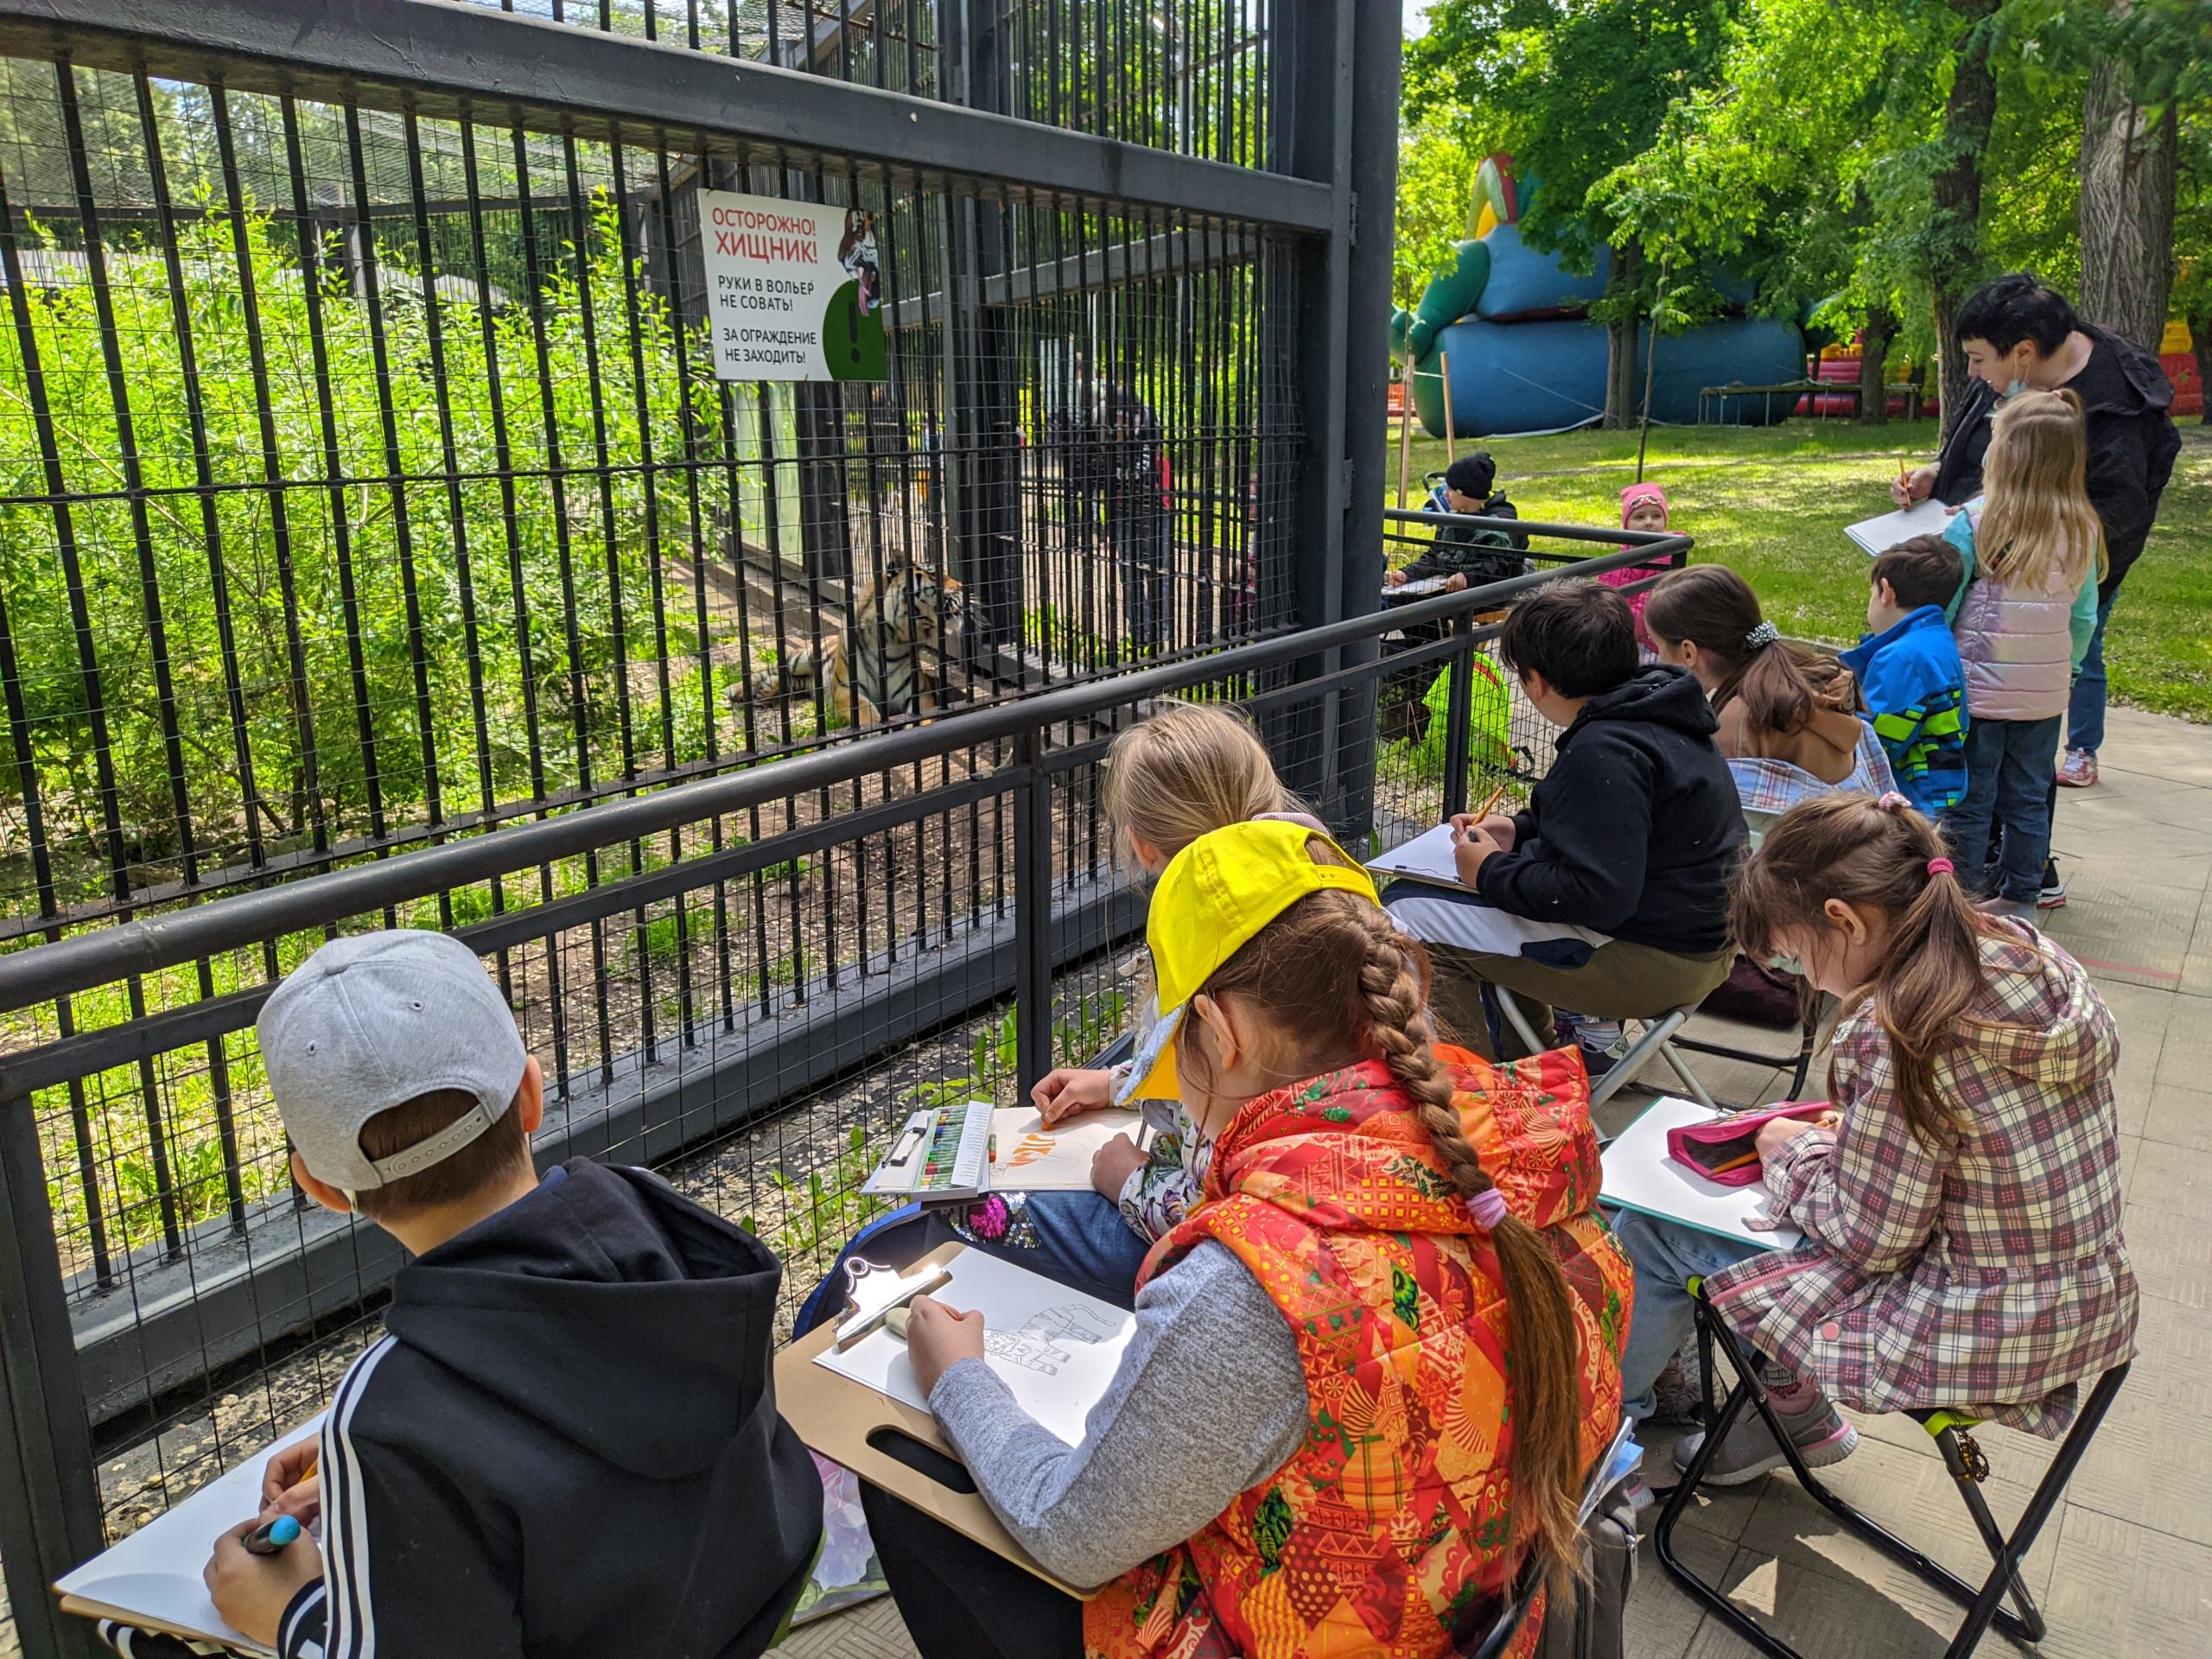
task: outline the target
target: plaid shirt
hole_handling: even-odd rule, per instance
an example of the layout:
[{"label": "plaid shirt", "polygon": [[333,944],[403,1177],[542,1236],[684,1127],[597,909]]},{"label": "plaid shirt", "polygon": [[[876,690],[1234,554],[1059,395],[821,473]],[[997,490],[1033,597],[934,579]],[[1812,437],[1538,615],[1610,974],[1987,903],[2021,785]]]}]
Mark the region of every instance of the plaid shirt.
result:
[{"label": "plaid shirt", "polygon": [[1897,787],[1886,753],[1871,727],[1861,733],[1853,774],[1840,784],[1830,785],[1804,769],[1785,761],[1758,757],[1731,758],[1727,764],[1745,811],[1779,815],[1801,802],[1835,790],[1860,791],[1878,796]]},{"label": "plaid shirt", "polygon": [[1765,1167],[1767,1186],[1807,1235],[1801,1249],[1758,1255],[1707,1281],[1714,1303],[1756,1347],[1850,1406],[1880,1412],[1948,1406],[2057,1439],[2075,1413],[2079,1388],[2133,1354],[2139,1297],[2124,1244],[2113,1071],[2118,1057],[2118,1027],[2077,963],[2023,923],[1993,923],[1981,946],[1986,985],[1935,1065],[1936,1087],[1969,1127],[1957,1147],[1931,1153],[1915,1139],[1893,1097],[1889,1044],[1870,1004],[1843,1020],[1834,1039],[1832,1090],[1842,1128],[1800,1135]]}]

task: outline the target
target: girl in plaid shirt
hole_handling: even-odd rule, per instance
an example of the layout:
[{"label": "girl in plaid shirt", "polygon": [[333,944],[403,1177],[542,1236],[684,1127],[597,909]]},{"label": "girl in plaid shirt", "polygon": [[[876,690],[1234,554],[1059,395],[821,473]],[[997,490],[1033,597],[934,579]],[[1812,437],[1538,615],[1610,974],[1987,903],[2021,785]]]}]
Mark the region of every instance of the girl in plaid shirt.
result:
[{"label": "girl in plaid shirt", "polygon": [[[2078,963],[2024,922],[1977,912],[1932,823],[1897,795],[1837,794],[1796,806],[1775,826],[1739,878],[1733,922],[1741,948],[1756,959],[1789,958],[1813,986],[1843,1001],[1830,1058],[1831,1127],[1779,1120],[1760,1130],[1758,1149],[1774,1205],[1805,1232],[1799,1249],[1764,1252],[1638,1215],[1624,1216],[1618,1234],[1637,1269],[1636,1319],[1623,1364],[1627,1414],[1649,1414],[1653,1382],[1690,1329],[1687,1279],[1703,1274],[1713,1305],[1779,1373],[1772,1402],[1810,1465],[1847,1457],[1857,1437],[1834,1402],[1879,1413],[1948,1406],[2056,1439],[2076,1410],[2079,1388],[2133,1354],[2138,1293],[2124,1246],[2115,1101],[2116,1025]],[[1745,1483],[1783,1461],[1760,1418],[1746,1413],[1718,1453],[1711,1479]],[[1697,1450],[1694,1437],[1676,1452],[1684,1465]]]}]

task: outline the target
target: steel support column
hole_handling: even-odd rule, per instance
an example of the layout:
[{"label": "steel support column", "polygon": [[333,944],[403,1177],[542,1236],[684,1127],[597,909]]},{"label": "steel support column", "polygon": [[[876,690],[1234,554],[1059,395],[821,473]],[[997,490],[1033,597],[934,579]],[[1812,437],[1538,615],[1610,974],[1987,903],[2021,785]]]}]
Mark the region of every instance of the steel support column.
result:
[{"label": "steel support column", "polygon": [[[1296,410],[1302,446],[1294,462],[1285,458],[1264,469],[1263,518],[1289,526],[1294,541],[1290,608],[1300,629],[1321,627],[1344,615],[1345,518],[1349,486],[1344,369],[1347,315],[1351,306],[1351,264],[1353,0],[1306,0],[1278,9],[1270,98],[1273,169],[1325,184],[1330,194],[1328,235],[1301,241],[1293,256],[1292,336],[1299,342],[1292,377],[1283,391]],[[1339,719],[1333,695],[1318,713],[1303,715],[1294,729],[1270,733],[1287,783],[1318,806],[1334,829],[1345,832],[1357,828],[1343,817],[1338,752]],[[1340,665],[1338,652],[1309,656],[1293,667],[1296,681],[1325,677]]]},{"label": "steel support column", "polygon": [[[1344,504],[1338,616],[1370,613],[1379,607],[1385,563],[1382,536],[1388,454],[1384,442],[1389,372],[1388,295],[1391,288],[1403,20],[1388,6],[1357,5],[1350,61],[1352,79],[1349,175],[1352,194],[1346,315],[1342,316]],[[1337,778],[1333,791],[1340,827],[1358,836],[1372,828],[1376,753],[1376,682],[1364,678],[1337,700]],[[1368,636],[1344,648],[1342,667],[1363,666],[1379,655],[1380,640]]]}]

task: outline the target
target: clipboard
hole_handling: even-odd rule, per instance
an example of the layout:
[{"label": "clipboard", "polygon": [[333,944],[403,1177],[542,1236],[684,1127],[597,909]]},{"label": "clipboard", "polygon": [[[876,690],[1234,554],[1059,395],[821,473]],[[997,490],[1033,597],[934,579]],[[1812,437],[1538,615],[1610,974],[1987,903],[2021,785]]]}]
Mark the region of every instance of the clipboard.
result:
[{"label": "clipboard", "polygon": [[[773,1364],[780,1413],[806,1446],[971,1541],[1010,1561],[1071,1597],[1088,1600],[1099,1593],[1099,1586],[1086,1590],[1068,1585],[1044,1569],[1014,1541],[980,1494],[957,1492],[871,1444],[872,1439],[887,1432],[905,1434],[957,1464],[958,1457],[931,1414],[813,1363],[835,1341],[836,1325],[832,1320],[779,1352]],[[917,1259],[923,1263],[950,1265],[967,1247],[951,1242]]]}]

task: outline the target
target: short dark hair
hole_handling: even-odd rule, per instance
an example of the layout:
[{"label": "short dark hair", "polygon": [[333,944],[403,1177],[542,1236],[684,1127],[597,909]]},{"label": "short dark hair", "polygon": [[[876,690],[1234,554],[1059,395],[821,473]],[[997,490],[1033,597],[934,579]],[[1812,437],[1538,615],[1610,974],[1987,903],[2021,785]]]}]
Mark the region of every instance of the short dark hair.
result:
[{"label": "short dark hair", "polygon": [[2016,272],[1989,282],[1969,296],[1957,315],[1953,332],[1958,340],[1980,339],[1999,353],[2011,351],[2022,339],[2031,340],[2044,355],[2054,354],[2082,324],[2076,311],[2064,296],[2027,272]]},{"label": "short dark hair", "polygon": [[1942,537],[1924,533],[1892,546],[1876,557],[1870,571],[1870,584],[1889,582],[1899,606],[1909,612],[1927,606],[1947,607],[1964,578],[1964,565],[1959,550]]},{"label": "short dark hair", "polygon": [[1585,578],[1549,582],[1514,606],[1503,624],[1498,645],[1503,659],[1516,673],[1538,672],[1561,696],[1572,698],[1599,695],[1618,687],[1637,672],[1638,660],[1634,620],[1628,604],[1615,589]]},{"label": "short dark hair", "polygon": [[1491,454],[1482,451],[1475,451],[1459,457],[1447,468],[1445,480],[1447,488],[1473,498],[1487,500],[1491,495],[1496,475],[1496,466]]},{"label": "short dark hair", "polygon": [[[397,1220],[463,1199],[531,1166],[530,1143],[523,1122],[519,1090],[503,1114],[474,1140],[442,1160],[384,1186],[361,1190],[353,1195],[355,1207],[365,1217],[381,1222]],[[445,1128],[478,1104],[477,1096],[465,1090],[446,1089],[429,1091],[373,1116],[363,1126],[358,1141],[368,1158],[378,1160],[394,1156]]]}]

